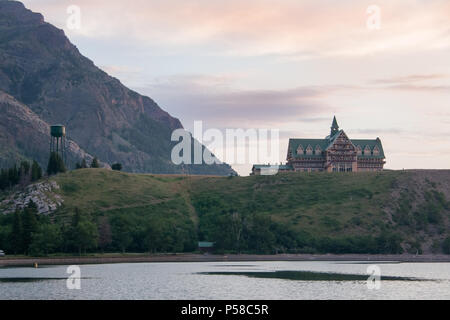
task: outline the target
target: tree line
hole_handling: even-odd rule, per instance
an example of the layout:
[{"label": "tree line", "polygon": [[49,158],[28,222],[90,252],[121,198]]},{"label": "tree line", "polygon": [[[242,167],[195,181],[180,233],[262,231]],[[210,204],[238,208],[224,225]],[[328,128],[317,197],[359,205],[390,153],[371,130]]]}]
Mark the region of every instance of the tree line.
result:
[{"label": "tree line", "polygon": [[[75,169],[79,169],[94,168],[100,168],[100,164],[99,161],[97,157],[94,157],[90,165],[88,165],[86,159],[84,159],[80,162],[77,162],[75,165]],[[119,171],[123,170],[122,169],[122,164],[118,163],[115,163],[111,165],[112,170]]]},{"label": "tree line", "polygon": [[48,215],[38,214],[36,206],[32,201],[26,208],[17,211],[13,214],[0,216],[0,248],[9,254],[39,256],[57,253],[67,253],[80,255],[90,252],[150,252],[154,253],[171,252],[192,252],[196,250],[196,237],[195,230],[192,224],[169,219],[162,219],[158,218],[150,219],[137,216],[133,214],[127,215],[118,212],[110,215],[95,215],[84,212],[76,208],[67,215]]},{"label": "tree line", "polygon": [[[126,212],[119,211],[96,215],[76,209],[68,215],[39,215],[34,203],[30,202],[28,206],[12,214],[0,216],[0,248],[10,254],[20,254],[37,256],[58,253],[67,253],[80,255],[89,252],[147,252],[154,253],[195,252],[197,248],[197,240],[215,242],[215,252],[220,253],[251,253],[266,254],[289,253],[325,253],[398,254],[403,252],[401,245],[402,238],[392,231],[386,230],[377,235],[331,237],[327,236],[313,236],[309,233],[296,230],[286,224],[274,221],[267,215],[255,213],[239,213],[234,210],[226,209],[215,215],[202,214],[197,229],[189,219],[184,220],[166,215],[152,215],[152,217],[136,212]],[[443,252],[450,255],[450,237],[443,242]]]},{"label": "tree line", "polygon": [[7,215],[0,217],[0,247],[9,254],[24,255],[35,255],[33,256],[45,255],[57,252],[76,252],[81,253],[97,246],[98,233],[96,225],[86,216],[84,216],[77,210],[69,223],[61,223],[52,221],[50,216],[38,214],[36,205],[31,201],[26,208],[17,210],[14,214]]},{"label": "tree line", "polygon": [[313,235],[307,232],[295,230],[289,224],[279,221],[274,221],[269,215],[253,210],[251,206],[239,210],[224,202],[220,197],[208,196],[200,196],[195,199],[194,205],[199,215],[199,241],[210,241],[215,243],[216,252],[273,254],[282,253],[333,253],[337,254],[345,253],[395,254],[404,252],[401,245],[403,239],[393,230],[384,230],[380,234],[363,236],[354,235],[350,236],[341,236]]},{"label": "tree line", "polygon": [[34,182],[42,178],[42,170],[38,163],[35,161],[30,162],[26,161],[22,161],[19,166],[15,165],[13,167],[6,169],[0,169],[0,190],[4,190],[9,189],[17,185],[26,185],[30,183],[30,182]]}]

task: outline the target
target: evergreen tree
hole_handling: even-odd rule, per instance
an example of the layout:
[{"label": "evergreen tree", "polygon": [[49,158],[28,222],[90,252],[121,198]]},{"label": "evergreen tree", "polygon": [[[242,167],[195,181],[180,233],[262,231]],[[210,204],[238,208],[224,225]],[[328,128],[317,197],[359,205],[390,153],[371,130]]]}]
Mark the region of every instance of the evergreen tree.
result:
[{"label": "evergreen tree", "polygon": [[448,237],[443,241],[442,246],[443,252],[446,254],[450,254],[450,237]]},{"label": "evergreen tree", "polygon": [[118,163],[116,163],[111,166],[112,170],[119,171],[123,170],[122,169],[122,164]]},{"label": "evergreen tree", "polygon": [[28,176],[30,168],[30,166],[29,162],[25,161],[22,161],[20,165],[20,169],[19,172],[20,176]]},{"label": "evergreen tree", "polygon": [[48,161],[47,173],[49,176],[52,175],[65,172],[66,170],[64,163],[61,157],[58,153],[54,152],[52,152],[50,156],[49,163]]},{"label": "evergreen tree", "polygon": [[100,167],[99,164],[97,157],[93,157],[95,158],[93,159],[91,164],[91,168],[98,168]]},{"label": "evergreen tree", "polygon": [[117,216],[111,222],[113,231],[112,233],[113,237],[113,241],[116,247],[120,248],[120,249],[124,254],[128,247],[132,244],[133,240],[131,233],[132,231],[132,227],[131,218],[124,216]]},{"label": "evergreen tree", "polygon": [[7,225],[4,226],[0,225],[0,248],[2,248],[4,250],[10,250],[11,248],[11,243],[12,242],[8,241],[11,234],[11,226]]},{"label": "evergreen tree", "polygon": [[98,235],[98,231],[96,225],[90,221],[87,217],[81,214],[80,210],[76,207],[75,213],[72,219],[71,227],[69,232],[71,233],[70,241],[73,247],[77,249],[80,255],[87,250],[97,247]]},{"label": "evergreen tree", "polygon": [[26,161],[22,161],[21,163],[18,171],[19,175],[19,181],[21,185],[26,185],[30,183],[31,179],[30,163]]},{"label": "evergreen tree", "polygon": [[18,183],[19,181],[19,172],[16,165],[8,170],[8,187],[12,187]]},{"label": "evergreen tree", "polygon": [[103,216],[99,218],[98,228],[99,238],[98,242],[100,249],[101,247],[102,251],[109,246],[112,242],[112,235],[111,228],[108,217],[107,216]]},{"label": "evergreen tree", "polygon": [[14,214],[13,220],[12,231],[10,235],[10,242],[12,250],[15,254],[24,253],[23,232],[22,218],[19,210],[16,210]]},{"label": "evergreen tree", "polygon": [[61,231],[58,225],[53,224],[49,223],[45,223],[40,225],[36,231],[32,235],[32,242],[29,249],[29,253],[35,256],[44,255],[55,252],[61,245],[62,239]]},{"label": "evergreen tree", "polygon": [[5,189],[9,186],[9,182],[8,171],[4,169],[1,169],[0,176],[0,190],[4,190]]},{"label": "evergreen tree", "polygon": [[81,163],[81,168],[83,169],[88,168],[87,164],[86,159],[83,159]]},{"label": "evergreen tree", "polygon": [[31,171],[31,181],[33,182],[41,179],[42,177],[42,169],[36,161],[34,160],[32,164]]},{"label": "evergreen tree", "polygon": [[23,236],[22,238],[25,251],[28,255],[30,244],[31,246],[33,234],[37,231],[38,226],[37,215],[37,207],[32,200],[29,204],[24,210],[23,213]]}]

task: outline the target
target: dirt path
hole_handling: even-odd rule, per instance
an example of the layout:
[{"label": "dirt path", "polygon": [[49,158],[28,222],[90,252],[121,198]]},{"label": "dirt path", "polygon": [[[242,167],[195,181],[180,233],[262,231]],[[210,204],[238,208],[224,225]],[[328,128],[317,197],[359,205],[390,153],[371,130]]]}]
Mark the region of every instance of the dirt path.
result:
[{"label": "dirt path", "polygon": [[156,263],[163,262],[237,262],[241,261],[245,262],[254,261],[349,261],[372,262],[390,261],[397,262],[450,262],[450,255],[369,255],[357,254],[335,255],[286,254],[274,255],[212,255],[190,254],[175,254],[171,255],[153,255],[131,256],[113,256],[81,257],[41,258],[22,258],[18,259],[12,258],[0,258],[0,267],[25,266],[33,267],[36,262],[39,265],[66,265],[89,264],[133,263],[154,262]]}]

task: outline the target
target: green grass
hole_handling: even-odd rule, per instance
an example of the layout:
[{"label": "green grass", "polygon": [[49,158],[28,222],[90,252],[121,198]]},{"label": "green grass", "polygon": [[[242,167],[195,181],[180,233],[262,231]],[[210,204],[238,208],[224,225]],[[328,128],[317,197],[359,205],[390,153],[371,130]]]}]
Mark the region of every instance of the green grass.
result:
[{"label": "green grass", "polygon": [[64,211],[70,211],[76,208],[86,211],[94,212],[103,211],[101,212],[120,209],[129,209],[161,204],[172,200],[182,198],[179,193],[188,192],[178,185],[182,180],[169,176],[166,177],[141,174],[131,174],[100,169],[82,169],[59,175],[53,178],[57,182],[60,187],[59,193],[64,199]]},{"label": "green grass", "polygon": [[[340,233],[344,230],[350,234],[359,232],[362,224],[369,225],[387,217],[381,208],[389,200],[391,185],[403,172],[392,172],[369,173],[338,173],[334,174],[324,173],[296,173],[282,174],[275,176],[262,176],[242,177],[231,179],[210,178],[198,179],[194,182],[195,188],[191,193],[194,201],[220,201],[219,206],[226,207],[239,211],[253,211],[269,215],[276,221],[292,224],[296,230],[305,230],[314,233],[322,233],[333,234]],[[358,217],[359,223],[355,223],[354,216]]]},{"label": "green grass", "polygon": [[385,216],[381,206],[388,200],[390,187],[395,179],[404,173],[398,172],[366,173],[353,174],[345,173],[330,174],[326,173],[296,173],[267,176],[237,177],[230,179],[219,177],[197,177],[133,174],[97,169],[83,169],[59,175],[54,178],[61,188],[59,192],[64,197],[64,207],[62,211],[71,211],[76,207],[84,211],[97,212],[128,212],[139,211],[139,208],[152,208],[152,211],[174,212],[185,211],[195,220],[200,212],[192,212],[192,205],[201,202],[213,202],[209,209],[231,209],[239,212],[248,211],[269,215],[275,221],[292,224],[295,229],[316,233],[336,234],[343,232],[357,233],[362,225],[374,225]]},{"label": "green grass", "polygon": [[300,234],[330,243],[336,240],[348,245],[348,238],[354,237],[374,237],[385,234],[389,240],[394,234],[406,245],[405,250],[410,246],[415,250],[419,233],[423,239],[439,240],[443,235],[436,232],[436,224],[448,229],[449,219],[449,203],[443,194],[433,188],[439,184],[432,182],[418,183],[414,172],[402,171],[388,171],[373,173],[292,173],[272,176],[226,177],[134,174],[101,169],[82,169],[52,177],[61,186],[57,192],[64,198],[64,204],[55,216],[71,215],[76,207],[95,216],[107,215],[111,217],[128,216],[134,221],[163,220],[169,224],[176,223],[186,230],[197,230],[199,240],[208,240],[213,232],[220,231],[220,226],[225,227],[231,214],[237,213],[243,218],[253,216],[266,217],[286,230]]}]

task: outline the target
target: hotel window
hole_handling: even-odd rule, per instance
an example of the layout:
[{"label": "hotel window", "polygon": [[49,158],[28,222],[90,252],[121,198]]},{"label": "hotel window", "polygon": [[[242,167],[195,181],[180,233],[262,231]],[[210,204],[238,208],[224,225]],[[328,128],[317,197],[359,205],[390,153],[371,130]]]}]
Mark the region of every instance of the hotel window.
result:
[{"label": "hotel window", "polygon": [[356,149],[357,150],[357,154],[358,156],[362,155],[362,150],[361,146],[358,145]]},{"label": "hotel window", "polygon": [[364,155],[369,156],[371,155],[371,151],[370,147],[366,145],[364,149]]},{"label": "hotel window", "polygon": [[378,146],[375,146],[373,150],[373,155],[378,156],[380,153]]},{"label": "hotel window", "polygon": [[311,145],[307,145],[309,146],[306,148],[306,154],[308,155],[312,155],[313,153],[313,147],[312,149]]},{"label": "hotel window", "polygon": [[315,153],[316,155],[320,155],[322,152],[322,148],[321,150],[320,146],[317,145],[315,148]]},{"label": "hotel window", "polygon": [[302,146],[303,145],[299,145],[297,149],[297,154],[304,154],[304,150]]}]

